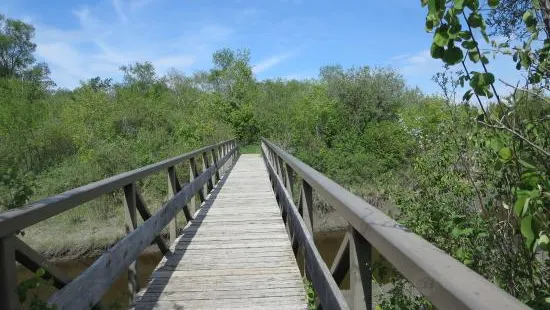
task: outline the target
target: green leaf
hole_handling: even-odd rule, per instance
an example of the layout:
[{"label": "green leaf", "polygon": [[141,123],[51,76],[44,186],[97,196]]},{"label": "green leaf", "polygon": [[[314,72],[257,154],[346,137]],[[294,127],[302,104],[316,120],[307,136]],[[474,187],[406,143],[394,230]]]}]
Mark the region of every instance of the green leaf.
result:
[{"label": "green leaf", "polygon": [[464,58],[463,53],[461,49],[455,46],[448,48],[444,53],[443,60],[446,64],[451,65],[453,65],[461,62]]},{"label": "green leaf", "polygon": [[470,40],[472,37],[470,32],[468,31],[462,31],[459,33],[459,37],[466,40]]},{"label": "green leaf", "polygon": [[472,50],[468,52],[469,59],[473,62],[475,63],[479,62],[480,58],[480,54],[476,51],[478,50]]},{"label": "green leaf", "polygon": [[44,273],[46,273],[44,269],[42,268],[38,268],[35,273],[37,275],[35,276],[42,277],[46,274]]},{"label": "green leaf", "polygon": [[462,47],[469,50],[474,49],[475,49],[477,45],[475,41],[471,40],[467,40],[461,43]]},{"label": "green leaf", "polygon": [[444,55],[444,48],[437,45],[438,44],[432,43],[430,51],[431,52],[431,56],[436,59],[442,59]]},{"label": "green leaf", "polygon": [[481,15],[475,12],[472,12],[469,16],[467,20],[469,25],[473,28],[477,28],[482,27],[483,23],[483,20]]},{"label": "green leaf", "polygon": [[433,29],[434,25],[434,21],[429,19],[426,19],[425,28],[425,29],[427,32],[431,32]]},{"label": "green leaf", "polygon": [[525,205],[525,203],[528,197],[521,195],[523,196],[519,196],[514,204],[514,213],[519,217],[523,211],[523,209]]},{"label": "green leaf", "polygon": [[510,148],[508,147],[504,147],[499,150],[499,155],[502,160],[506,161],[506,162],[510,160],[512,156],[512,152]]},{"label": "green leaf", "polygon": [[454,8],[458,10],[462,10],[464,7],[465,0],[454,0]]},{"label": "green leaf", "polygon": [[504,143],[502,141],[499,137],[495,137],[490,140],[488,145],[495,153],[497,152],[504,147]]},{"label": "green leaf", "polygon": [[472,90],[469,90],[464,93],[466,94],[464,94],[462,99],[464,100],[462,101],[469,101],[471,98],[473,94]]},{"label": "green leaf", "polygon": [[535,234],[533,230],[532,224],[532,220],[533,216],[529,215],[522,219],[521,224],[521,231],[522,235],[526,238],[526,244],[528,248],[532,248],[531,247],[535,238]]},{"label": "green leaf", "polygon": [[549,248],[550,250],[550,239],[547,235],[543,234],[537,239],[536,244],[537,246],[543,249],[548,251]]},{"label": "green leaf", "polygon": [[519,162],[523,167],[529,169],[533,169],[533,170],[537,168],[533,165],[525,161],[520,159]]},{"label": "green leaf", "polygon": [[525,216],[527,213],[529,209],[529,206],[531,198],[529,197],[525,199],[525,201],[522,212],[521,211],[521,216]]},{"label": "green leaf", "polygon": [[448,26],[444,25],[442,25],[436,30],[434,34],[434,38],[433,42],[437,45],[441,47],[444,47],[448,45],[450,39],[449,37],[448,30]]},{"label": "green leaf", "polygon": [[458,227],[454,227],[451,233],[452,236],[456,238],[461,236],[465,236],[470,235],[473,233],[473,229],[472,228],[468,228],[462,229]]},{"label": "green leaf", "polygon": [[496,8],[499,4],[499,0],[488,0],[488,3],[491,8]]},{"label": "green leaf", "polygon": [[530,11],[526,11],[523,16],[522,18],[527,28],[530,32],[535,32],[536,30],[537,22],[534,14]]}]

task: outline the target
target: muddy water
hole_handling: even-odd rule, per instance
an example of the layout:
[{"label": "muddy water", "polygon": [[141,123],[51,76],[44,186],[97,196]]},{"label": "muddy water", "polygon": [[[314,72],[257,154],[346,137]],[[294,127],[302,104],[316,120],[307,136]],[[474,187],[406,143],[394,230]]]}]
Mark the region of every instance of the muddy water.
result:
[{"label": "muddy water", "polygon": [[[321,255],[329,267],[334,258],[343,239],[345,232],[339,231],[337,232],[329,232],[317,233],[314,239]],[[127,284],[127,279],[125,273],[116,281],[103,298],[102,303],[107,309],[125,309],[128,303]],[[159,252],[143,254],[139,259],[138,266],[140,277],[140,286],[144,287],[148,278],[163,256]],[[93,263],[95,259],[83,259],[56,263],[56,266],[72,278],[76,277],[89,266]],[[56,290],[47,286],[41,285],[40,289],[36,292],[32,292],[28,294],[29,298],[35,295],[42,300],[46,299]],[[23,267],[19,265],[18,276],[20,281],[27,279],[33,275]],[[345,279],[342,288],[346,289],[349,285]]]}]

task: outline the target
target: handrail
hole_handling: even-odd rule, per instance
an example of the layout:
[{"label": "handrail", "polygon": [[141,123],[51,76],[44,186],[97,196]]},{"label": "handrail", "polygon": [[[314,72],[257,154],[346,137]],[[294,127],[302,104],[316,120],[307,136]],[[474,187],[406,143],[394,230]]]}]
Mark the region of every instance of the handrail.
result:
[{"label": "handrail", "polygon": [[[362,270],[362,266],[370,265],[370,244],[429,300],[439,309],[528,309],[527,306],[427,241],[408,230],[379,210],[345,189],[316,170],[286,152],[266,139],[262,138],[264,157],[274,174],[272,181],[279,191],[286,192],[287,200],[279,196],[279,200],[296,208],[290,199],[292,191],[292,172],[303,179],[303,187],[312,189],[338,212],[350,225],[350,229],[331,269],[341,271],[341,252],[347,251],[351,261],[344,262],[349,269],[351,278],[360,279],[357,283],[352,279],[350,284],[353,295],[358,295],[353,297],[354,309],[363,301],[363,309],[371,309],[370,270]],[[307,208],[303,208],[304,219],[308,222],[306,218]],[[304,198],[304,189],[301,190],[300,201]],[[312,283],[316,291],[320,284]],[[339,275],[338,283],[343,276]],[[329,307],[320,303],[324,308]],[[301,208],[301,201],[297,208]],[[333,277],[337,277],[333,271]]]},{"label": "handrail", "polygon": [[[196,150],[188,153],[77,188],[30,204],[25,207],[0,214],[0,297],[0,309],[19,309],[16,291],[16,261],[34,272],[39,268],[44,269],[43,278],[52,278],[55,285],[59,290],[47,302],[59,309],[87,309],[98,303],[104,294],[124,270],[128,270],[128,286],[130,303],[139,291],[138,272],[135,261],[141,252],[154,241],[164,255],[169,252],[168,247],[159,235],[165,227],[169,225],[170,243],[174,242],[178,231],[176,217],[182,210],[188,223],[192,218],[195,196],[202,202],[227,170],[228,166],[233,164],[238,153],[237,142],[233,139]],[[17,231],[110,192],[120,188],[124,189],[125,214],[127,235],[97,259],[93,264],[77,277],[71,280],[16,236]],[[156,214],[152,215],[147,208],[135,182],[164,168],[167,172],[168,194],[169,199]],[[184,162],[189,160],[189,183],[182,185],[176,177],[176,165]],[[138,212],[144,220],[143,224],[137,226],[137,216]],[[202,161],[202,171],[198,170],[196,157]]]},{"label": "handrail", "polygon": [[100,196],[111,192],[161,170],[175,165],[226,144],[235,141],[231,139],[171,158],[130,171],[126,172],[67,191],[63,193],[34,202],[19,208],[0,213],[0,238],[14,233],[27,227],[61,213]]}]

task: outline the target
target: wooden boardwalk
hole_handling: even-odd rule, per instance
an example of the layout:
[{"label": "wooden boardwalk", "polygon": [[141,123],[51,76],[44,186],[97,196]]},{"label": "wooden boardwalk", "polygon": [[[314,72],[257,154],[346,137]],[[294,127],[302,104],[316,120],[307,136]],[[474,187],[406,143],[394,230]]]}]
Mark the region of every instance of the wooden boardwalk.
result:
[{"label": "wooden boardwalk", "polygon": [[231,172],[219,182],[195,217],[172,247],[172,253],[163,258],[152,275],[147,287],[141,291],[136,300],[135,309],[307,309],[304,286],[280,213],[261,155],[241,155]]}]

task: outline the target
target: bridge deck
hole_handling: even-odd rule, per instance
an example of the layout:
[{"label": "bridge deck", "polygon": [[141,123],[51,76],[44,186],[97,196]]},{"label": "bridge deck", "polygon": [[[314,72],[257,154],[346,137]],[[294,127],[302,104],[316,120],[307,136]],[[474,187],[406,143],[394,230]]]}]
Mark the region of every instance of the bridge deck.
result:
[{"label": "bridge deck", "polygon": [[307,309],[304,286],[291,247],[262,159],[259,155],[242,155],[229,175],[220,181],[203,206],[172,247],[172,254],[162,259],[151,277],[149,284],[137,297],[135,309]]}]

